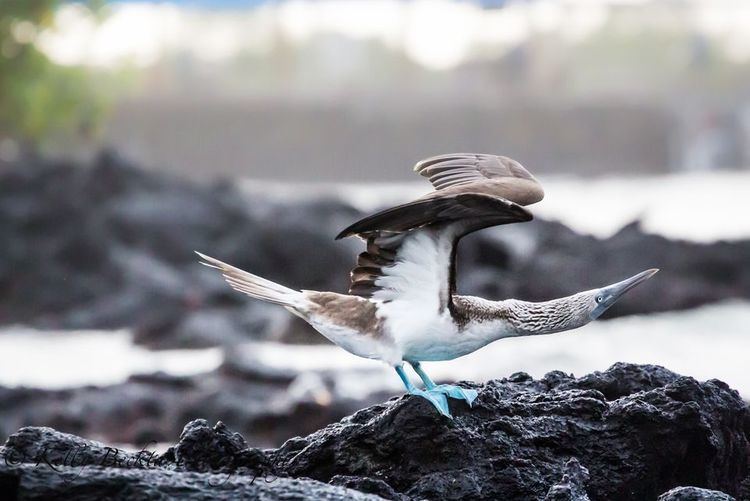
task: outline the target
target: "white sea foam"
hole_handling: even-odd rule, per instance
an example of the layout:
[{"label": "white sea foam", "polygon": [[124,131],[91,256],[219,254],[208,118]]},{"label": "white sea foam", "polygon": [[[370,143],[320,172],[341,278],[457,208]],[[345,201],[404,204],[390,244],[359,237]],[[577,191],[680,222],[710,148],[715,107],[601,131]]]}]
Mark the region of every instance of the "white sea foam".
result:
[{"label": "white sea foam", "polygon": [[[699,380],[720,379],[739,391],[745,399],[750,399],[750,374],[747,370],[747,355],[750,351],[750,302],[732,301],[686,311],[624,317],[606,321],[597,321],[575,331],[544,336],[503,339],[467,356],[448,362],[423,363],[425,369],[433,378],[447,381],[464,379],[481,382],[523,371],[537,378],[552,370],[559,370],[579,376],[598,370],[604,370],[618,361],[661,365],[680,374],[692,376]],[[377,363],[355,357],[334,346],[292,346],[269,343],[255,344],[254,351],[260,359],[272,366],[312,369],[334,368],[340,370],[377,367]],[[340,391],[353,394],[384,388],[401,391],[400,382],[391,369],[381,366],[379,371],[368,374],[365,379],[353,378],[340,381]]]},{"label": "white sea foam", "polygon": [[127,331],[37,331],[27,328],[7,327],[0,330],[0,352],[2,359],[0,366],[0,386],[28,386],[52,389],[88,385],[109,385],[125,381],[130,375],[160,371],[176,375],[185,375],[214,370],[222,362],[222,353],[219,348],[195,350],[175,350],[151,351],[132,343],[132,334]]},{"label": "white sea foam", "polygon": [[[750,400],[750,374],[747,370],[747,355],[750,351],[750,302],[732,301],[686,311],[626,317],[595,322],[576,331],[545,336],[503,339],[465,357],[448,362],[425,363],[425,369],[433,378],[447,381],[465,379],[481,382],[523,371],[539,378],[552,369],[580,375],[604,369],[618,361],[659,364],[679,373],[702,380],[720,378]],[[217,349],[150,351],[132,344],[130,335],[126,331],[108,332],[94,331],[81,333],[39,332],[6,328],[0,334],[0,352],[4,356],[0,368],[0,385],[23,385],[50,388],[68,387],[85,384],[110,384],[123,381],[131,374],[161,370],[173,374],[194,374],[214,369],[221,361],[221,352]],[[304,371],[319,370],[341,371],[337,389],[344,395],[358,395],[380,389],[402,392],[399,380],[391,369],[378,362],[358,358],[332,345],[292,345],[250,342],[245,348],[259,361],[270,366]]]},{"label": "white sea foam", "polygon": [[723,239],[733,240],[750,238],[750,191],[750,171],[730,172],[716,172],[684,173],[660,176],[627,178],[605,178],[585,181],[573,178],[545,181],[545,199],[532,209],[540,216],[560,221],[579,231],[603,237],[611,235],[623,226],[637,219],[642,219],[644,230],[673,238],[707,242]]}]

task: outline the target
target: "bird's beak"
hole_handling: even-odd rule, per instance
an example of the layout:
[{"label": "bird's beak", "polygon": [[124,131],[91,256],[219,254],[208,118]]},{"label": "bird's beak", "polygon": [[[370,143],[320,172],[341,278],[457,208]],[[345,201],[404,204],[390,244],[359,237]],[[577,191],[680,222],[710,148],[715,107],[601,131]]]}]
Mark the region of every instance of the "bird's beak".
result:
[{"label": "bird's beak", "polygon": [[628,291],[650,278],[660,270],[654,268],[642,272],[634,276],[620,282],[604,287],[600,291],[601,301],[592,313],[592,317],[596,318],[604,312],[618,300]]},{"label": "bird's beak", "polygon": [[620,282],[611,285],[604,288],[605,294],[616,300],[628,291],[651,277],[660,270],[654,268],[642,272],[634,276]]}]

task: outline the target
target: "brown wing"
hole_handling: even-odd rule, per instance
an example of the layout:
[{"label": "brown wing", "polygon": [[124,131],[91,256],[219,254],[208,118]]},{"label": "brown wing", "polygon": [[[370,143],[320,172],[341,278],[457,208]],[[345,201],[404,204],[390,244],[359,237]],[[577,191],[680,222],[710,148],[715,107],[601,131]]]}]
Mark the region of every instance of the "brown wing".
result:
[{"label": "brown wing", "polygon": [[354,223],[339,234],[337,239],[355,235],[367,240],[367,250],[359,255],[357,266],[351,272],[350,294],[358,295],[392,301],[420,297],[414,304],[424,304],[426,297],[432,298],[441,309],[450,306],[451,297],[455,291],[455,253],[458,240],[468,233],[487,227],[532,220],[532,214],[520,205],[536,202],[542,198],[543,192],[538,182],[518,163],[504,157],[485,155],[455,154],[423,160],[416,165],[415,170],[430,179],[437,190],[415,201],[384,210]]},{"label": "brown wing", "polygon": [[[350,294],[387,299],[393,299],[400,294],[408,293],[409,287],[420,287],[433,291],[442,308],[448,305],[455,290],[455,251],[458,240],[465,234],[487,227],[531,220],[533,215],[520,205],[498,197],[480,194],[458,194],[423,199],[386,210],[358,221],[340,233],[337,238],[357,235],[367,240],[367,250],[359,255],[357,265],[351,272]],[[413,280],[413,276],[419,276],[420,280]]]},{"label": "brown wing", "polygon": [[540,184],[520,163],[507,157],[487,154],[459,153],[436,156],[420,161],[414,167],[414,171],[427,178],[437,190],[459,193],[464,192],[483,193],[504,198],[522,205],[530,205],[543,199],[544,191]]}]

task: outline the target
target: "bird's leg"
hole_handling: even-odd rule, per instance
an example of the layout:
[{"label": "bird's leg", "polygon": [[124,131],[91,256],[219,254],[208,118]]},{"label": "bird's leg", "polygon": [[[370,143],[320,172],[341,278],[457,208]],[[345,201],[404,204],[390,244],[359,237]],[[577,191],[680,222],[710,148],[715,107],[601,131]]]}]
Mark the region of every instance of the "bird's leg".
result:
[{"label": "bird's leg", "polygon": [[477,391],[460,387],[455,385],[436,385],[423,370],[419,362],[410,362],[415,371],[420,377],[424,383],[429,393],[444,394],[449,397],[457,399],[464,399],[470,407],[478,395]]},{"label": "bird's leg", "polygon": [[448,408],[446,396],[440,393],[434,393],[416,388],[411,382],[407,376],[403,368],[403,365],[397,365],[395,369],[405,386],[409,394],[421,396],[426,399],[442,414],[448,417],[452,417]]}]

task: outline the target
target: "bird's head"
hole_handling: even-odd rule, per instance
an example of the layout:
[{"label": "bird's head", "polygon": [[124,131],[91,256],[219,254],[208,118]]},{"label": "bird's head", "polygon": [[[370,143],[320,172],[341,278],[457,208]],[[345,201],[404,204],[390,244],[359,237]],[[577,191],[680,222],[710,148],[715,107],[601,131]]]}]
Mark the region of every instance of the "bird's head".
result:
[{"label": "bird's head", "polygon": [[660,270],[654,268],[642,272],[625,280],[597,289],[595,289],[582,293],[586,302],[590,320],[594,320],[600,316],[617,301],[628,291],[647,280]]}]

